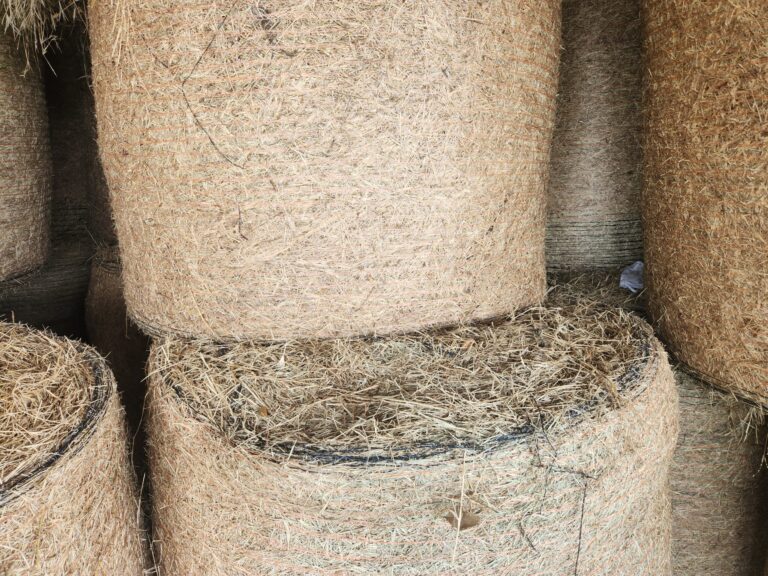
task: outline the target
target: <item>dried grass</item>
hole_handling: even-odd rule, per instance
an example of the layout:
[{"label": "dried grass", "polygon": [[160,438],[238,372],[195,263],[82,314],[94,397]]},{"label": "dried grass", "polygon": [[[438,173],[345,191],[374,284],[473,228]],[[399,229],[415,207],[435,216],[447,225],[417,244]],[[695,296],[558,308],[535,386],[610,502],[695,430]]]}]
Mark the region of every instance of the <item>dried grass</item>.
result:
[{"label": "dried grass", "polygon": [[386,339],[343,340],[260,346],[242,343],[229,346],[168,338],[154,344],[150,359],[149,425],[155,533],[162,574],[444,574],[451,573],[548,575],[669,575],[669,509],[667,471],[676,435],[676,394],[664,353],[643,322],[620,311],[595,310],[581,304],[572,308],[533,308],[504,323]]},{"label": "dried grass", "polygon": [[64,24],[77,21],[83,14],[85,1],[81,0],[0,0],[0,18],[2,18],[2,27],[6,32],[10,32],[20,40],[26,54],[27,63],[36,61],[39,54],[45,54],[50,48],[56,44],[58,28]]},{"label": "dried grass", "polygon": [[650,310],[661,334],[677,358],[707,382],[752,400],[768,404],[768,193],[768,132],[765,127],[768,115],[766,39],[768,35],[768,3],[751,0],[718,1],[644,0],[647,68],[647,130],[644,202],[646,263]]},{"label": "dried grass", "polygon": [[547,265],[550,270],[584,270],[617,268],[642,258],[643,250],[639,203],[641,186],[640,108],[641,82],[641,38],[638,0],[563,0],[563,52],[561,61],[557,117],[552,153],[547,230]]},{"label": "dried grass", "polygon": [[547,305],[552,306],[573,305],[579,302],[585,302],[595,306],[618,308],[637,314],[644,318],[647,308],[647,298],[645,290],[635,294],[619,286],[621,271],[613,270],[611,271],[569,272],[552,273],[548,274],[548,281],[549,289],[547,297]]},{"label": "dried grass", "polygon": [[545,282],[543,244],[546,182],[557,78],[560,0],[464,0],[268,1],[246,4],[168,0],[94,0],[89,7],[100,151],[112,198],[123,261],[126,298],[130,315],[151,333],[268,340],[392,333],[500,316],[543,299]]}]

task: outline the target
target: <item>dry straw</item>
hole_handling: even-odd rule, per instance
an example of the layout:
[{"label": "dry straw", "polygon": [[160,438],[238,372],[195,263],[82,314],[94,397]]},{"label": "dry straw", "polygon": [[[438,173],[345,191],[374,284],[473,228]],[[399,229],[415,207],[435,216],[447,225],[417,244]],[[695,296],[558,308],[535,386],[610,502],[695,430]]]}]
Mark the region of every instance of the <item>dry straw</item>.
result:
[{"label": "dry straw", "polygon": [[84,2],[80,0],[0,0],[0,26],[3,30],[12,32],[22,45],[26,53],[26,61],[35,61],[38,54],[47,52],[49,47],[56,43],[59,26],[76,21],[82,14]]},{"label": "dry straw", "polygon": [[543,298],[545,285],[544,248],[545,194],[558,67],[560,0],[414,0],[241,2],[160,0],[93,0],[89,8],[100,151],[112,197],[123,262],[126,297],[130,315],[150,332],[269,340],[397,332],[502,315]]},{"label": "dry straw", "polygon": [[0,281],[25,274],[41,266],[47,254],[49,233],[50,187],[51,172],[48,129],[44,95],[39,71],[30,69],[24,76],[25,66],[23,56],[19,54],[11,37],[0,31]]},{"label": "dry straw", "polygon": [[547,265],[550,270],[581,270],[618,267],[642,258],[643,253],[639,203],[641,184],[640,115],[641,73],[641,38],[638,0],[563,0],[563,46],[555,137],[553,142],[547,230]]},{"label": "dry straw", "polygon": [[668,471],[676,436],[677,400],[665,354],[645,323],[619,311],[579,307],[532,308],[503,323],[385,339],[318,341],[260,346],[241,342],[232,346],[167,338],[156,342],[150,357],[149,425],[155,534],[162,574],[480,574],[669,576],[670,542]]},{"label": "dry straw", "polygon": [[753,576],[761,572],[767,547],[764,497],[766,493],[765,471],[761,467],[766,438],[762,410],[728,395],[716,391],[678,369],[676,375],[680,397],[680,434],[671,472],[673,523],[673,571],[676,576]]},{"label": "dry straw", "polygon": [[768,403],[768,193],[768,109],[766,41],[768,34],[768,2],[749,0],[699,0],[643,0],[647,26],[647,130],[644,205],[646,259],[651,312],[663,337],[680,360],[708,382],[759,402]]},{"label": "dry straw", "polygon": [[19,325],[0,323],[0,573],[10,576],[39,576],[55,574],[102,574],[134,576],[142,574],[144,554],[138,522],[133,477],[128,463],[123,415],[115,391],[114,379],[102,359],[88,347]]}]

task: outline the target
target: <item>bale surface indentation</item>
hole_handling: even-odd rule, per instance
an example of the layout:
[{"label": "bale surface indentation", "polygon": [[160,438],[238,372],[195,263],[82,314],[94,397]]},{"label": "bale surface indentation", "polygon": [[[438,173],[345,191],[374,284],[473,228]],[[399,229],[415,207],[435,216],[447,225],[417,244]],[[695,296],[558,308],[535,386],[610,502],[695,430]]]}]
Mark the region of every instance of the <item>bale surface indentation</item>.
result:
[{"label": "bale surface indentation", "polygon": [[0,281],[23,275],[41,266],[48,253],[51,170],[48,127],[45,99],[39,71],[34,68],[25,72],[26,66],[23,55],[18,52],[11,36],[0,31]]},{"label": "bale surface indentation", "polygon": [[547,265],[549,270],[583,270],[616,268],[642,258],[643,250],[640,211],[641,172],[642,158],[640,141],[641,125],[640,101],[641,91],[641,36],[638,0],[564,0],[563,5],[563,51],[561,60],[557,114],[552,150],[551,174],[548,192]]},{"label": "bale surface indentation", "polygon": [[0,439],[0,572],[5,575],[100,574],[135,576],[143,573],[144,549],[136,512],[137,506],[134,478],[128,462],[123,414],[116,394],[114,379],[103,360],[93,351],[83,345],[15,324],[0,324],[0,396],[2,427]]},{"label": "bale surface indentation", "polygon": [[498,325],[429,333],[392,339],[326,341],[264,346],[243,343],[229,346],[169,338],[155,342],[150,359],[149,427],[155,534],[161,570],[168,573],[243,574],[516,574],[557,576],[578,574],[643,576],[670,575],[670,541],[668,471],[676,436],[677,398],[665,354],[644,323],[620,311],[587,311],[583,306],[577,311],[535,308]]},{"label": "bale surface indentation", "polygon": [[707,382],[762,403],[768,402],[768,183],[768,109],[766,41],[768,37],[768,3],[748,0],[718,1],[644,0],[647,71],[647,128],[643,204],[647,277],[651,313],[662,335],[677,358]]},{"label": "bale surface indentation", "polygon": [[466,0],[274,2],[232,3],[167,0],[95,0],[89,7],[100,152],[112,198],[123,262],[126,298],[130,315],[151,333],[270,340],[398,332],[499,316],[543,298],[545,193],[559,56],[559,0]]}]

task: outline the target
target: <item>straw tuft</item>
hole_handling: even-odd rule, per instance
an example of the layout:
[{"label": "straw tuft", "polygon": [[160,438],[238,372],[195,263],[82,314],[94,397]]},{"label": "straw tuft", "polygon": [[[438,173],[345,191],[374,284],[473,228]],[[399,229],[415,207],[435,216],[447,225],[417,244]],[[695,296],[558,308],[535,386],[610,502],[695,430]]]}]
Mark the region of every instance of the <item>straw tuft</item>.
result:
[{"label": "straw tuft", "polygon": [[37,60],[38,54],[45,54],[51,46],[56,44],[58,29],[61,25],[77,21],[82,15],[85,2],[81,0],[0,0],[0,16],[2,20],[2,27],[6,32],[10,32],[21,41],[25,51],[27,63]]}]

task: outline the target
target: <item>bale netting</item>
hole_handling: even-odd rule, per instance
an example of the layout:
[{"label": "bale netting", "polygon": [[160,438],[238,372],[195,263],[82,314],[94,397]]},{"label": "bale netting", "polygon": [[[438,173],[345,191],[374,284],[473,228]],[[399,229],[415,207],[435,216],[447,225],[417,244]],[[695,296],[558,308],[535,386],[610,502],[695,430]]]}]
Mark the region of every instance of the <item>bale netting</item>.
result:
[{"label": "bale netting", "polygon": [[0,281],[21,276],[41,266],[47,255],[49,235],[50,187],[51,167],[45,99],[39,72],[36,68],[24,74],[26,65],[23,56],[17,50],[12,37],[0,31],[0,232]]},{"label": "bale netting", "polygon": [[688,2],[684,0],[643,0],[647,24],[647,131],[644,200],[645,242],[650,312],[674,355],[707,382],[759,402],[768,403],[768,196],[768,132],[765,128],[768,106],[765,89],[768,73],[765,39],[768,35],[768,3],[748,0]]},{"label": "bale netting", "polygon": [[733,395],[720,393],[681,370],[676,371],[680,402],[680,434],[670,474],[672,490],[673,532],[672,546],[673,574],[680,576],[752,576],[761,573],[767,547],[765,513],[766,477],[762,462],[765,447],[766,433],[762,409],[737,399]]},{"label": "bale netting", "polygon": [[101,357],[88,347],[16,324],[1,323],[0,328],[0,527],[0,573],[7,575],[96,574],[137,575],[142,573],[144,557],[143,544],[138,522],[134,479],[128,462],[123,415],[115,391],[115,380]]},{"label": "bale netting", "polygon": [[638,0],[564,0],[563,5],[563,47],[555,135],[553,141],[547,228],[547,265],[550,270],[584,270],[616,268],[642,258],[643,250],[639,202],[641,186],[641,36]]},{"label": "bale netting", "polygon": [[88,6],[100,151],[112,200],[123,263],[126,298],[130,315],[150,333],[208,337],[219,340],[278,340],[396,333],[506,315],[516,308],[542,301],[545,289],[544,240],[545,200],[559,57],[560,1],[390,0],[309,3],[299,0],[206,4],[206,8],[178,0],[95,0]]},{"label": "bale netting", "polygon": [[619,310],[595,312],[582,308],[532,308],[503,323],[383,339],[347,339],[264,345],[241,343],[232,345],[168,338],[154,342],[150,357],[148,414],[155,536],[160,569],[167,574],[392,574],[661,575],[670,575],[670,539],[668,470],[677,433],[677,399],[667,358],[645,323]]}]

